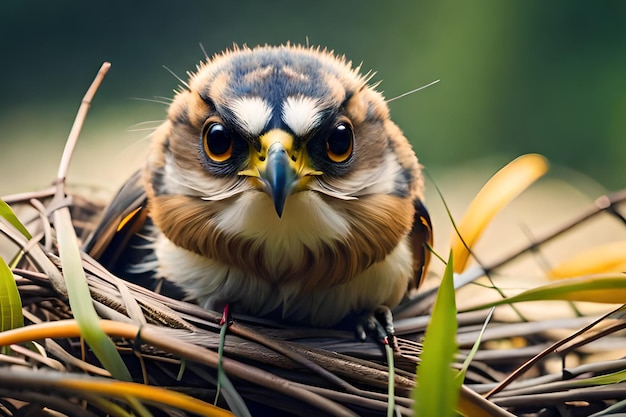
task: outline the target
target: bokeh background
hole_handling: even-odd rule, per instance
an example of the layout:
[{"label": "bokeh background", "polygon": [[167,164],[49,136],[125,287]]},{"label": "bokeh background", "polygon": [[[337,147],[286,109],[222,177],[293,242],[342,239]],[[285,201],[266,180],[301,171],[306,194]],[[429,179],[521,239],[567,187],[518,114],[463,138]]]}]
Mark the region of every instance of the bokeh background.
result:
[{"label": "bokeh background", "polygon": [[[0,3],[0,195],[40,188],[52,182],[63,146],[82,96],[103,61],[111,61],[112,67],[95,99],[73,161],[68,182],[80,186],[96,186],[113,193],[125,176],[141,166],[150,128],[165,116],[165,106],[149,100],[170,96],[179,83],[165,67],[182,78],[204,57],[200,43],[210,55],[235,43],[252,45],[291,42],[325,46],[376,72],[375,79],[388,99],[440,78],[440,84],[390,103],[392,115],[412,142],[419,157],[450,200],[470,198],[493,171],[522,153],[535,152],[545,155],[552,164],[551,177],[559,179],[558,189],[575,189],[584,199],[561,204],[579,207],[606,190],[616,190],[626,186],[626,2],[550,1],[541,0],[407,1],[268,0],[204,1],[199,0],[134,2],[114,0],[109,2],[29,0]],[[563,216],[559,203],[546,203],[535,198],[530,204],[542,214],[550,205],[557,218]],[[474,183],[470,174],[480,175]]]}]

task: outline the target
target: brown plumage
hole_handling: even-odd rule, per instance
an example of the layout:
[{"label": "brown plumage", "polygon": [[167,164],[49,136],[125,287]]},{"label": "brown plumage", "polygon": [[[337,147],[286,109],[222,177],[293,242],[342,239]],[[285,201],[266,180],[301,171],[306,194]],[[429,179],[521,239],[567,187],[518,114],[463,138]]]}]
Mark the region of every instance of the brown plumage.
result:
[{"label": "brown plumage", "polygon": [[[287,45],[277,47],[237,48],[214,57],[198,67],[185,88],[176,95],[164,123],[153,133],[151,151],[143,174],[115,198],[101,227],[86,246],[121,275],[154,275],[175,284],[205,308],[220,308],[229,303],[234,310],[256,315],[279,314],[284,320],[329,327],[351,314],[372,312],[378,305],[396,306],[410,289],[418,286],[429,258],[425,245],[431,238],[429,217],[422,203],[423,181],[419,163],[407,139],[391,120],[385,100],[351,64],[327,51]],[[103,237],[114,227],[118,235],[151,236],[139,255],[111,254]],[[119,227],[124,211],[133,215],[149,213],[148,223],[132,221]],[[147,207],[140,197],[145,190]]]}]

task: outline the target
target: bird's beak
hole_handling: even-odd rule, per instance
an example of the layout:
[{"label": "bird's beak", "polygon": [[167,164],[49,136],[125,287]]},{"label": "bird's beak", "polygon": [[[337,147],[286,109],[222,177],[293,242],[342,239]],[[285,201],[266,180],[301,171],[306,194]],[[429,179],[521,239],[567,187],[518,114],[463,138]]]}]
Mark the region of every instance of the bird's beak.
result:
[{"label": "bird's beak", "polygon": [[293,162],[283,144],[279,142],[275,142],[269,146],[267,153],[267,161],[264,171],[260,172],[262,180],[265,182],[268,191],[273,200],[275,209],[278,216],[281,217],[287,197],[292,191],[297,182],[298,176],[293,166]]},{"label": "bird's beak", "polygon": [[277,215],[282,216],[287,198],[290,194],[303,189],[310,175],[321,175],[321,172],[310,169],[304,150],[294,150],[293,135],[279,129],[273,129],[260,137],[261,150],[257,152],[256,150],[252,152],[250,169],[239,172],[239,175],[244,175],[258,179],[259,187],[271,196]]}]

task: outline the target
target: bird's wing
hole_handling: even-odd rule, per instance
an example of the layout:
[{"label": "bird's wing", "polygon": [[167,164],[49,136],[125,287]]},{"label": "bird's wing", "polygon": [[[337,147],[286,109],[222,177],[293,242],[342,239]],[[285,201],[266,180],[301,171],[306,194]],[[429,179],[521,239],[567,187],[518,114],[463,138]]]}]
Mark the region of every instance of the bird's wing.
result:
[{"label": "bird's wing", "polygon": [[143,227],[147,217],[147,200],[141,177],[141,172],[137,171],[122,187],[105,210],[98,225],[85,243],[83,248],[89,255],[98,260],[104,265],[111,268],[117,263],[121,254],[126,248],[131,237]]},{"label": "bird's wing", "polygon": [[426,275],[431,253],[430,251],[433,245],[433,237],[431,220],[428,211],[418,197],[414,202],[415,210],[414,220],[412,229],[410,233],[410,238],[413,251],[413,257],[414,279],[411,284],[409,289],[418,288]]},{"label": "bird's wing", "polygon": [[154,243],[157,231],[149,215],[148,202],[143,183],[141,172],[138,171],[123,185],[104,212],[101,220],[98,226],[87,240],[83,248],[90,256],[97,260],[113,274],[139,285],[176,299],[183,299],[185,295],[181,289],[171,282],[163,279],[156,274],[157,260],[154,251]]}]

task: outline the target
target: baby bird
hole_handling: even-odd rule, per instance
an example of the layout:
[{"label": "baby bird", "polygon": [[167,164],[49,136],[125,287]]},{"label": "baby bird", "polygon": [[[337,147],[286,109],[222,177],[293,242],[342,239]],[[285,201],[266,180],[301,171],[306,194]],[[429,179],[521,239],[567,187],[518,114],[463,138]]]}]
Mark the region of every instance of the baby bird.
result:
[{"label": "baby bird", "polygon": [[348,316],[371,313],[380,306],[394,307],[419,284],[428,262],[427,244],[431,241],[430,219],[422,202],[424,183],[420,165],[404,133],[391,121],[386,101],[346,59],[317,48],[287,45],[235,48],[215,56],[200,65],[170,105],[166,121],[152,134],[150,152],[144,169],[124,186],[107,210],[100,225],[86,245],[86,250],[119,275],[132,280],[161,279],[207,309],[222,309],[227,303],[231,310],[257,316],[271,316],[295,323],[325,327],[334,326]]}]

